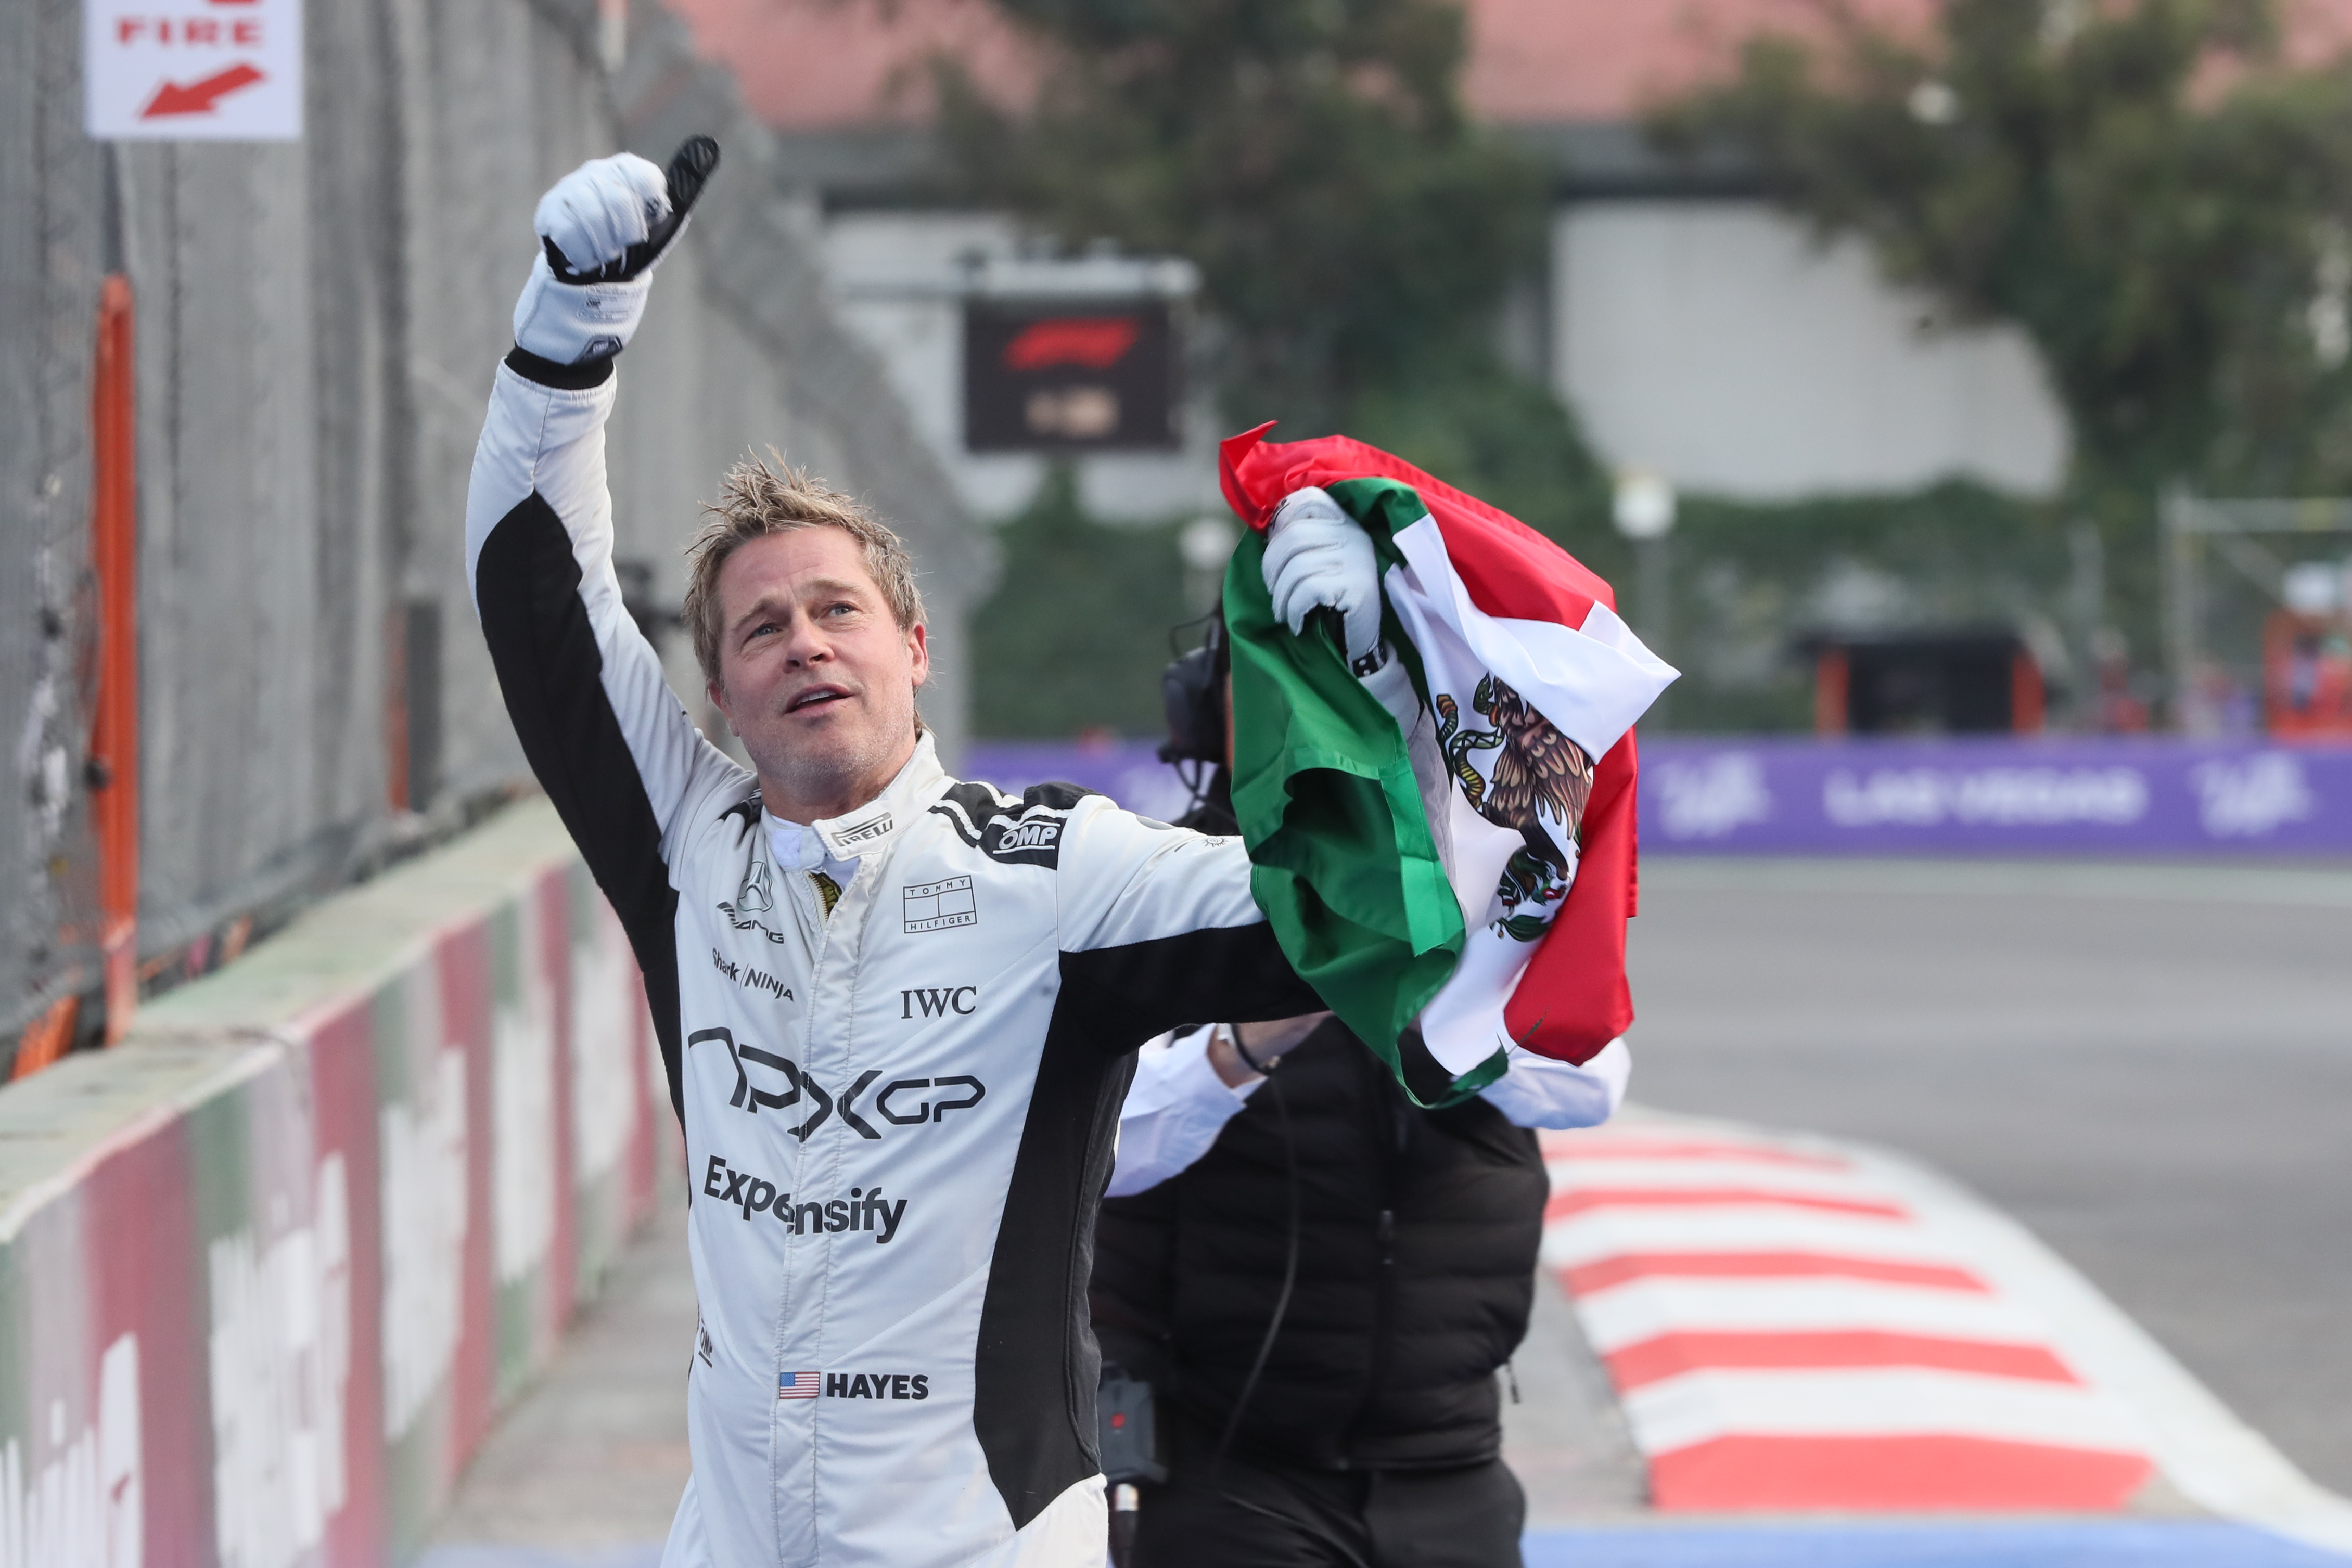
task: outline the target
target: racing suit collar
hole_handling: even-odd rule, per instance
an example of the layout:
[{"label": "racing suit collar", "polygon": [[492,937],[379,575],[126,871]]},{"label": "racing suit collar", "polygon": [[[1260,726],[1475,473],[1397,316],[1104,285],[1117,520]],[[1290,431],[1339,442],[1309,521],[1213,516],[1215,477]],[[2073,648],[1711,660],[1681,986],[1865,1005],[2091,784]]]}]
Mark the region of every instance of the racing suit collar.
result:
[{"label": "racing suit collar", "polygon": [[895,778],[875,800],[852,811],[807,825],[806,830],[823,843],[827,858],[851,862],[880,850],[916,815],[944,777],[929,730],[919,734],[914,751]]}]

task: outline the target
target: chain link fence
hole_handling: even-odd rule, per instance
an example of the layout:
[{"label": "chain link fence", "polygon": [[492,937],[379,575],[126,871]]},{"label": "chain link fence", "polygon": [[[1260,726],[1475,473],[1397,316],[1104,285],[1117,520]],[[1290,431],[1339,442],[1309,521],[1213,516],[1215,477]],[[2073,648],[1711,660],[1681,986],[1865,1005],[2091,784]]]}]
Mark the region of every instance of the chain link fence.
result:
[{"label": "chain link fence", "polygon": [[[99,288],[110,272],[129,277],[136,308],[141,976],[150,989],[232,956],[254,929],[463,821],[523,783],[523,768],[467,600],[461,553],[465,486],[488,390],[534,244],[529,219],[538,193],[577,162],[626,145],[661,162],[687,133],[716,134],[727,158],[623,368],[611,448],[620,544],[656,628],[683,593],[679,552],[726,464],[770,444],[869,499],[907,535],[927,573],[938,681],[924,706],[950,756],[963,740],[965,609],[990,588],[993,559],[871,359],[827,310],[806,220],[772,176],[764,132],[745,115],[725,74],[693,58],[678,26],[649,2],[632,10],[623,59],[593,0],[311,0],[307,22],[307,137],[298,145],[94,143],[81,132],[80,0],[18,0],[0,12],[0,721],[16,738],[14,788],[0,791],[0,873],[9,892],[0,949],[0,1040],[59,1019],[99,990],[89,727],[98,633],[89,557],[91,361]],[[699,692],[683,636],[664,651],[682,695]]]}]

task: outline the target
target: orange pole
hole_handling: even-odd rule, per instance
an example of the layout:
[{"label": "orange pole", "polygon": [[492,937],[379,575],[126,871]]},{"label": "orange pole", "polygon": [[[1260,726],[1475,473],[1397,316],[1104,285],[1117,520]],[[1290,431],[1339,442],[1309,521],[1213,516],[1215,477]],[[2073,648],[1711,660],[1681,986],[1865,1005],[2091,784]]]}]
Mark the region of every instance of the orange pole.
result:
[{"label": "orange pole", "polygon": [[1849,692],[1850,674],[1849,656],[1845,649],[1831,647],[1818,653],[1815,668],[1814,716],[1816,735],[1825,737],[1845,735],[1849,727]]},{"label": "orange pole", "polygon": [[139,810],[136,446],[132,291],[127,277],[116,273],[104,278],[100,295],[92,396],[93,485],[91,562],[97,588],[99,668],[90,749],[94,787],[92,813],[99,854],[106,1043],[112,1044],[125,1032],[138,1001],[137,948],[140,830]]},{"label": "orange pole", "polygon": [[2037,734],[2044,729],[2046,699],[2045,686],[2038,665],[2029,652],[2021,648],[2012,653],[2011,673],[2012,732],[2022,734]]}]

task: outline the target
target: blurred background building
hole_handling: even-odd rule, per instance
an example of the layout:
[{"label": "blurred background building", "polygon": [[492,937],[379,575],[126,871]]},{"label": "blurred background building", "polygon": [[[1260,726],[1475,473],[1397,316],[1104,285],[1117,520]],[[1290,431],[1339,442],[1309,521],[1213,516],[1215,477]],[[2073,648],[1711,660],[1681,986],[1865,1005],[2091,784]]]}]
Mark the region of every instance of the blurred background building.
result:
[{"label": "blurred background building", "polygon": [[0,239],[0,476],[13,570],[0,577],[0,718],[16,737],[18,787],[0,798],[9,1026],[50,1051],[104,1027],[96,1000],[203,970],[291,908],[457,826],[517,784],[520,760],[469,622],[456,547],[467,457],[541,187],[584,155],[716,131],[729,161],[625,373],[612,449],[626,580],[691,708],[698,685],[674,622],[695,507],[729,460],[769,444],[870,498],[917,542],[936,623],[931,718],[945,739],[1153,739],[1171,631],[1208,609],[1234,531],[1215,484],[1217,438],[1273,417],[1286,437],[1344,429],[1519,515],[1616,582],[1635,627],[1685,672],[1653,733],[1875,737],[2054,731],[2325,740],[2352,733],[2351,513],[2326,501],[2352,486],[2352,0],[2232,9],[1877,0],[1834,14],[1792,0],[1693,0],[1668,8],[1574,0],[1285,0],[1154,9],[1015,0],[337,0],[310,21],[305,139],[279,144],[94,141],[81,129],[79,5],[43,0],[8,11]]},{"label": "blurred background building", "polygon": [[690,650],[666,625],[684,590],[680,550],[719,473],[744,453],[772,444],[871,497],[906,530],[927,562],[940,681],[930,706],[950,747],[961,744],[964,616],[990,584],[990,549],[868,348],[825,305],[817,235],[782,197],[728,73],[696,60],[676,23],[651,4],[625,15],[586,0],[313,6],[306,43],[310,120],[304,140],[282,143],[105,142],[83,135],[78,0],[37,0],[0,16],[0,95],[10,152],[0,184],[0,723],[16,740],[16,785],[0,792],[0,877],[10,890],[0,940],[0,1025],[26,1041],[20,1070],[121,1022],[131,995],[209,969],[305,903],[464,825],[527,779],[467,600],[462,547],[466,486],[488,387],[533,251],[529,215],[540,192],[579,161],[626,145],[664,158],[687,133],[717,132],[729,165],[663,284],[626,374],[610,438],[621,559],[684,695],[699,691]]},{"label": "blurred background building", "polygon": [[[1452,90],[1480,131],[1519,152],[1540,183],[1535,240],[1514,250],[1485,327],[1504,369],[1557,398],[1591,487],[1529,519],[1621,580],[1633,563],[1601,524],[1609,476],[1652,475],[1686,499],[1652,622],[1687,675],[1660,719],[1675,728],[1929,731],[2038,727],[2244,729],[2264,682],[2261,621],[2279,601],[2284,566],[2165,587],[2151,484],[2127,523],[2104,517],[2081,478],[2063,386],[2029,322],[1947,286],[1932,264],[1896,282],[1872,222],[1752,133],[1674,142],[1665,121],[1739,75],[1749,41],[1777,33],[1827,43],[1822,11],[1783,0],[1699,0],[1671,7],[1468,0]],[[1234,329],[1181,236],[1160,253],[1054,198],[1022,200],[971,147],[976,121],[940,97],[960,90],[1019,119],[1070,87],[1063,52],[1112,43],[1035,7],[979,0],[674,0],[702,53],[736,71],[750,108],[775,131],[776,175],[821,233],[828,282],[845,322],[875,348],[968,507],[992,521],[1069,515],[1119,528],[1166,567],[1188,517],[1217,514],[1213,438],[1276,413],[1294,435],[1333,423],[1220,384],[1214,362]],[[971,398],[991,397],[970,319],[1013,300],[1031,312],[1131,312],[1172,325],[1171,417],[1083,434],[1058,422],[1060,403],[1004,392],[1048,422],[1020,439],[974,440]],[[994,735],[1149,730],[1153,717],[1150,622],[1199,611],[1199,601],[1165,594],[1133,618],[1131,646],[1097,648],[1087,665],[1115,674],[1072,694],[1052,674],[1076,653],[1068,640],[982,636],[1007,688],[982,699],[980,726]],[[1833,642],[2000,642],[2030,659],[2037,701],[1944,700],[1925,653],[1905,664],[1910,698],[1835,714],[1815,651]],[[2300,0],[2279,10],[2275,66],[2324,69],[2352,34],[2352,6]],[[1967,105],[1925,67],[1897,100],[1915,131],[1966,126]],[[1920,0],[1881,0],[1853,10],[1864,26],[1928,48],[1939,8]],[[2158,627],[2160,597],[2194,591],[2211,638]],[[1235,37],[1228,65],[1282,72],[1278,47]],[[1055,574],[1024,570],[1005,588],[1004,623],[1030,625],[1026,584]],[[1512,506],[1511,486],[1472,463],[1444,475]],[[1390,441],[1436,465],[1461,443]],[[2168,477],[2193,486],[2200,464],[2181,462]],[[1015,527],[1006,543],[1021,558],[1034,530]],[[1081,149],[1053,172],[1088,167]]]}]

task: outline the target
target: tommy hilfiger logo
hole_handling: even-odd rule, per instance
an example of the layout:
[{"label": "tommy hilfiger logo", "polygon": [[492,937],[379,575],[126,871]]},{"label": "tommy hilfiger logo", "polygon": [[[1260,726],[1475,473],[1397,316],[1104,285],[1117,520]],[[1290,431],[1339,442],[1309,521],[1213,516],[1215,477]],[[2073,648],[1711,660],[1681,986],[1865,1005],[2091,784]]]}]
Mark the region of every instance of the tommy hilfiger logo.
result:
[{"label": "tommy hilfiger logo", "polygon": [[904,930],[910,934],[977,925],[976,901],[972,877],[962,875],[926,883],[907,885],[903,892]]}]

